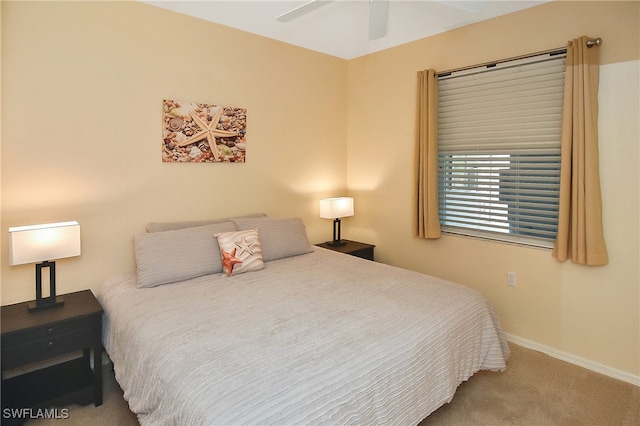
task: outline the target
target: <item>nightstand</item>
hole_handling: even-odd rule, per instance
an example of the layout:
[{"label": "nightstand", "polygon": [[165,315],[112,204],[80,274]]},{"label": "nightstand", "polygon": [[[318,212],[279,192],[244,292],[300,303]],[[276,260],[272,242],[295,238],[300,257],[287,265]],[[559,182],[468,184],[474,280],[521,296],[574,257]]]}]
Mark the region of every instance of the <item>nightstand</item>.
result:
[{"label": "nightstand", "polygon": [[333,246],[327,242],[319,244],[316,246],[351,255],[369,260],[374,260],[374,245],[343,239],[342,241],[346,243],[338,246]]},{"label": "nightstand", "polygon": [[[28,312],[27,302],[0,307],[1,317],[1,330],[2,408],[20,408],[42,409],[52,406],[66,405],[71,402],[86,404],[92,402],[97,406],[102,405],[102,308],[90,290],[87,290],[63,295],[65,305],[35,312]],[[22,374],[6,378],[7,370],[19,368],[24,371],[33,370]],[[94,369],[90,367],[92,354]],[[45,361],[49,366],[41,368]]]}]

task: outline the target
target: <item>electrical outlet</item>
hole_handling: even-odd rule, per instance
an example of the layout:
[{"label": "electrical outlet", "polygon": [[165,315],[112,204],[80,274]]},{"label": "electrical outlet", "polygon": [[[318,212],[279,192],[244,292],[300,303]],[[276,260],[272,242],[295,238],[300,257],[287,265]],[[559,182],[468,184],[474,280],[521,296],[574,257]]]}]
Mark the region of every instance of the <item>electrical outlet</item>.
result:
[{"label": "electrical outlet", "polygon": [[513,287],[515,287],[517,284],[517,277],[515,272],[507,272],[507,285]]}]

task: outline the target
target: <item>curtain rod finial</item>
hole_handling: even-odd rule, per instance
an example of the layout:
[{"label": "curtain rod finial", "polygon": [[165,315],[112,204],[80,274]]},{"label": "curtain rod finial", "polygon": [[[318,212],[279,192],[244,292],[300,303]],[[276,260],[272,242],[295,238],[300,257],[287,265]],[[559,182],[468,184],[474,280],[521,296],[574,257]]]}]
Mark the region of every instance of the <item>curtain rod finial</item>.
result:
[{"label": "curtain rod finial", "polygon": [[593,40],[588,40],[587,43],[587,47],[599,46],[602,45],[602,39],[598,37],[599,38],[597,38]]}]

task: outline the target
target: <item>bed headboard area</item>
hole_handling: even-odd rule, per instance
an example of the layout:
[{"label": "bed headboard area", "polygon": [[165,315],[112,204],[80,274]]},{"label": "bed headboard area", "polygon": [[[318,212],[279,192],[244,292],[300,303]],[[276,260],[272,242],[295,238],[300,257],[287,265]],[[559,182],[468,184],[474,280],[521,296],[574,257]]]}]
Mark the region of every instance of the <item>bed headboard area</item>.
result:
[{"label": "bed headboard area", "polygon": [[[261,269],[260,265],[270,261],[311,252],[311,248],[303,221],[299,218],[268,217],[264,214],[256,214],[247,216],[199,221],[160,223],[149,223],[146,227],[147,232],[135,235],[134,244],[138,288],[153,287],[216,273],[225,273],[229,275]],[[258,236],[252,237],[248,231],[254,231]],[[224,247],[221,247],[220,241],[224,241]]]}]

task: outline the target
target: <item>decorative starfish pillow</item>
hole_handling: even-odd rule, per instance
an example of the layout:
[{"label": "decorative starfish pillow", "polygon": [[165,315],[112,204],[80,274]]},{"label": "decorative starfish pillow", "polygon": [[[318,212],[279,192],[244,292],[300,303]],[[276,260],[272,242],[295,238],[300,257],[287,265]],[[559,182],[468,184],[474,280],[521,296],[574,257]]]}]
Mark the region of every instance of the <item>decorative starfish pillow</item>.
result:
[{"label": "decorative starfish pillow", "polygon": [[223,271],[227,276],[236,275],[241,273],[263,269],[264,265],[263,257],[257,229],[219,233],[213,234],[217,240],[219,245],[222,259],[222,267]]}]

